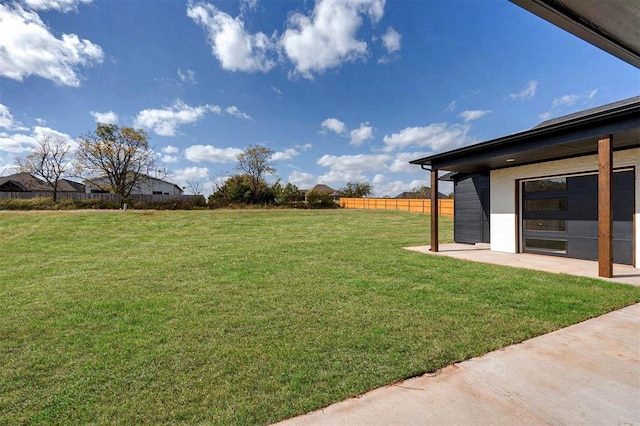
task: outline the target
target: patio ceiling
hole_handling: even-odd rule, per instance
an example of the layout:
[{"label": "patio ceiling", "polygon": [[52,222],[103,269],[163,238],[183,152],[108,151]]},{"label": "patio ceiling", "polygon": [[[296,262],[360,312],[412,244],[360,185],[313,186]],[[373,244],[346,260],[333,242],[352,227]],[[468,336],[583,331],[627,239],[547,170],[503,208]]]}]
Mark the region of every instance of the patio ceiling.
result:
[{"label": "patio ceiling", "polygon": [[509,0],[513,3],[549,22],[571,33],[640,69],[640,1],[636,0]]}]

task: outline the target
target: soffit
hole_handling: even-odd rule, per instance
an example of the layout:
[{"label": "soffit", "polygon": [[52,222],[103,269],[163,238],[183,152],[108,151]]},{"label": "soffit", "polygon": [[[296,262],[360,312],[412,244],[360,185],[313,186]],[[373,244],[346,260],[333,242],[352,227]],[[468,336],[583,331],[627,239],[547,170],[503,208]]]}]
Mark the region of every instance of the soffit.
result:
[{"label": "soffit", "polygon": [[640,1],[636,0],[509,0],[545,20],[559,27],[625,61],[640,69]]}]

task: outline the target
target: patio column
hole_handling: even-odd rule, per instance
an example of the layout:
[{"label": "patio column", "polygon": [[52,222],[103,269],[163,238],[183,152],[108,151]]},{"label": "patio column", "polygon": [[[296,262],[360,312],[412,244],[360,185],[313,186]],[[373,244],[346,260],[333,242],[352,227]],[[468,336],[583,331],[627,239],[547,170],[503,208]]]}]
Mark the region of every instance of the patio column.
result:
[{"label": "patio column", "polygon": [[430,251],[434,252],[438,252],[438,184],[438,170],[432,167],[431,172],[431,187],[430,191],[431,207],[431,246]]},{"label": "patio column", "polygon": [[609,135],[598,140],[598,238],[598,276],[609,278],[613,276],[613,178],[613,161],[612,142],[613,136]]}]

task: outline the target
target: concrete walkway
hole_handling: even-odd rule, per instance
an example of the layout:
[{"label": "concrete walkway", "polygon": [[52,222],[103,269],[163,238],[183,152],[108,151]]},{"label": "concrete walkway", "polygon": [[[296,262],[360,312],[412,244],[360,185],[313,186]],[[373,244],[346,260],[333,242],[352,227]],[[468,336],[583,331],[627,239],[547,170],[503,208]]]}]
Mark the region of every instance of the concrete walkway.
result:
[{"label": "concrete walkway", "polygon": [[598,270],[598,263],[594,261],[523,253],[516,254],[499,252],[489,250],[488,245],[452,244],[439,244],[439,251],[435,253],[429,251],[430,246],[420,246],[406,247],[407,250],[433,255],[438,255],[479,262],[557,273],[561,273],[602,279],[636,286],[640,286],[640,270],[629,265],[614,264],[614,278],[601,278],[597,276]]},{"label": "concrete walkway", "polygon": [[487,424],[500,425],[574,424],[640,425],[640,303],[632,306],[445,368],[435,374],[426,375],[374,390],[364,395],[335,404],[318,411],[279,423],[285,425],[467,425]]}]

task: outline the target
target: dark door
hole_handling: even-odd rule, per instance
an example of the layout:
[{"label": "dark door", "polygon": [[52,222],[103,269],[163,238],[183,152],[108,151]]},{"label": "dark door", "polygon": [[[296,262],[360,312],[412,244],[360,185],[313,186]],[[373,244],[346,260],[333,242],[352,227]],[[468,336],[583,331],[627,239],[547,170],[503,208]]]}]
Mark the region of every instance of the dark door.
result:
[{"label": "dark door", "polygon": [[482,208],[482,243],[490,243],[490,193],[487,189],[481,192]]},{"label": "dark door", "polygon": [[[522,216],[523,251],[591,260],[598,260],[598,183],[596,174],[551,178],[524,182],[522,190],[523,197]],[[632,264],[633,244],[634,176],[634,170],[614,172],[613,184],[614,236],[613,258],[615,263]]]}]

